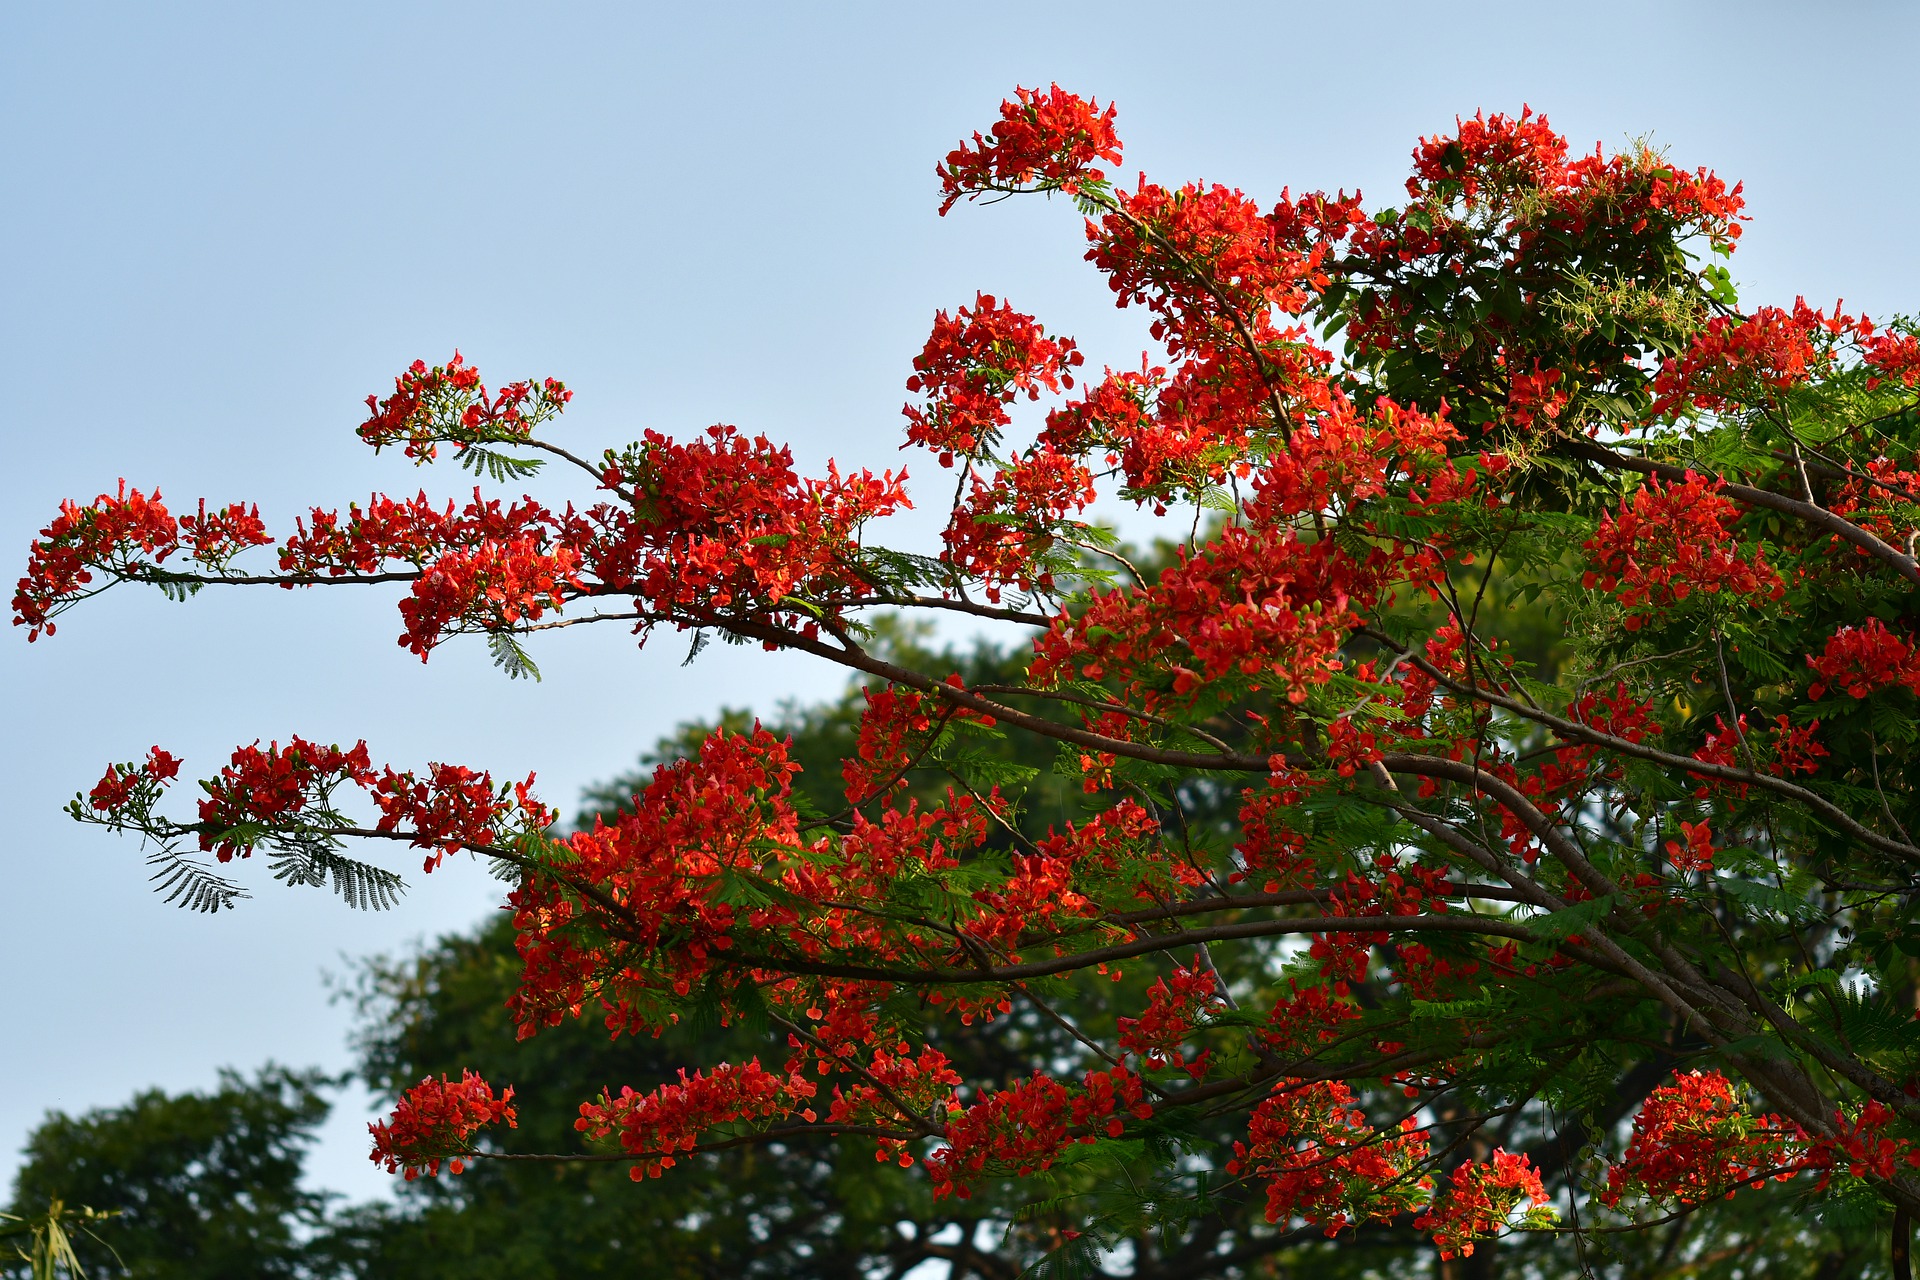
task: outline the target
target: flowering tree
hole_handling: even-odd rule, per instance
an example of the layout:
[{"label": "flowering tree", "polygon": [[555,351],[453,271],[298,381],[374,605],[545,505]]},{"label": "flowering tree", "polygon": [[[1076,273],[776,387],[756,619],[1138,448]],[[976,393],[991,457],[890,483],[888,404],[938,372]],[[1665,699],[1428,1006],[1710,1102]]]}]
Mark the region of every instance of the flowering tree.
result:
[{"label": "flowering tree", "polygon": [[[990,295],[941,313],[908,382],[907,436],[955,477],[938,556],[882,548],[867,527],[908,504],[904,471],[796,474],[789,451],[726,425],[584,457],[549,433],[572,393],[552,379],[489,390],[464,360],[407,369],[358,430],[368,443],[507,483],[551,459],[582,472],[587,506],[387,499],[310,514],[279,538],[244,504],[178,516],[136,488],[65,506],[36,543],[13,605],[31,640],[105,586],[405,584],[400,643],[425,660],[451,636],[482,635],[509,676],[532,672],[525,636],[585,622],[720,635],[841,665],[867,686],[836,809],[805,801],[786,741],[760,728],[715,732],[608,821],[562,836],[530,788],[464,765],[378,766],[366,750],[290,739],[238,749],[187,819],[162,812],[181,763],[162,749],[108,770],[73,816],[150,838],[159,883],[185,905],[215,911],[242,895],[232,864],[262,851],[279,878],[381,906],[402,884],[352,845],[481,854],[508,875],[522,977],[510,1006],[522,1037],[587,1016],[618,1038],[710,1016],[762,1032],[765,1051],[583,1101],[584,1159],[619,1158],[641,1179],[716,1147],[840,1138],[921,1174],[939,1198],[1105,1158],[1147,1168],[1195,1202],[1251,1191],[1275,1233],[1425,1232],[1448,1269],[1488,1265],[1490,1240],[1520,1230],[1603,1244],[1773,1178],[1890,1214],[1896,1274],[1920,1197],[1916,739],[1920,334],[1809,305],[1741,311],[1722,265],[1741,233],[1741,190],[1640,147],[1575,156],[1540,116],[1478,116],[1420,145],[1398,208],[1320,192],[1263,205],[1227,186],[1115,185],[1114,111],[1057,89],[1022,92],[939,166],[943,213],[976,197],[1060,193],[1084,215],[1089,258],[1125,307],[1145,308],[1157,350],[1090,377],[1077,345]],[[375,1159],[412,1176],[488,1155],[482,1130],[515,1121],[511,1089],[471,1075],[424,1080],[375,1133]],[[1032,636],[1022,675],[988,684],[900,661],[872,638],[886,610],[955,615]],[[1037,833],[1020,812],[1034,773],[992,748],[1007,737],[1044,739],[1089,801],[1085,818]],[[1000,1020],[1049,1029],[1017,1073],[967,1079],[949,1051],[957,1029]],[[1129,553],[1089,509],[1105,496],[1165,521],[1161,563]],[[1530,665],[1512,643],[1522,609],[1547,610],[1564,637],[1561,660]],[[1107,1243],[1096,1223],[1064,1252],[1087,1257]],[[933,769],[949,781],[931,800],[907,784]]]}]

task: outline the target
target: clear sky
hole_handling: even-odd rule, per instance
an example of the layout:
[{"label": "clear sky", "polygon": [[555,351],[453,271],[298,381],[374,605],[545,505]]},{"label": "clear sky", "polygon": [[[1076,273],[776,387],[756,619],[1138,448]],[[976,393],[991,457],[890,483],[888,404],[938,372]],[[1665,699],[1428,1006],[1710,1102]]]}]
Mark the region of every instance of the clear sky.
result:
[{"label": "clear sky", "polygon": [[[1753,219],[1734,268],[1747,302],[1846,301],[1875,315],[1920,305],[1913,51],[1920,47],[1920,6],[1901,3],[1007,4],[198,4],[12,4],[0,9],[0,365],[7,464],[0,472],[0,542],[16,563],[63,497],[86,499],[123,477],[190,509],[193,498],[257,500],[270,526],[380,490],[461,495],[463,475],[374,456],[352,437],[362,402],[416,356],[442,361],[457,346],[491,376],[559,375],[578,392],[561,430],[588,455],[652,428],[681,435],[722,420],[792,442],[803,465],[897,466],[902,383],[934,310],[992,291],[1080,339],[1094,366],[1138,359],[1140,329],[1084,263],[1071,210],[1034,201],[937,216],[933,163],[1018,85],[1052,82],[1119,104],[1129,175],[1222,181],[1256,195],[1342,185],[1391,202],[1415,139],[1475,110],[1540,109],[1579,146],[1649,135],[1679,162],[1745,180]],[[835,690],[835,674],[718,645],[687,669],[671,637],[638,655],[625,635],[569,633],[537,648],[546,682],[507,684],[473,646],[450,646],[425,667],[395,645],[394,591],[207,594],[185,606],[123,590],[71,615],[52,639],[0,641],[0,784],[11,835],[0,863],[0,1150],[12,1151],[46,1109],[114,1104],[142,1086],[202,1087],[223,1064],[347,1065],[348,1010],[329,1000],[322,972],[478,920],[498,887],[473,865],[449,865],[386,915],[356,915],[321,893],[280,889],[253,867],[257,898],[214,920],[178,912],[147,892],[136,846],[66,821],[59,807],[115,761],[160,743],[210,773],[236,744],[278,736],[370,742],[376,759],[540,772],[542,793],[564,808],[680,719]],[[349,1097],[314,1163],[319,1182],[360,1195],[385,1185],[366,1162],[361,1101]]]}]

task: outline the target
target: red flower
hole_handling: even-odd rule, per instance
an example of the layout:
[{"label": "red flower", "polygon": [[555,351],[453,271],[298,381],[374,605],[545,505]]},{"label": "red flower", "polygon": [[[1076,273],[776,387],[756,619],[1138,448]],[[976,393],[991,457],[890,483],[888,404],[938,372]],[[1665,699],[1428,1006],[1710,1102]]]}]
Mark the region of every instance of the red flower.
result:
[{"label": "red flower", "polygon": [[1121,145],[1113,127],[1115,109],[1110,105],[1102,111],[1097,102],[1062,91],[1056,83],[1046,92],[1017,87],[1015,98],[1001,102],[1001,118],[986,137],[976,131],[971,142],[956,148],[936,170],[942,182],[942,217],[961,199],[1033,184],[1036,189],[1078,190],[1080,182],[1104,180],[1105,174],[1093,165],[1094,160],[1121,161]]},{"label": "red flower", "polygon": [[1632,1193],[1687,1204],[1730,1193],[1736,1186],[1770,1176],[1786,1176],[1801,1167],[1807,1140],[1797,1126],[1774,1115],[1755,1116],[1735,1098],[1729,1081],[1719,1072],[1676,1073],[1673,1084],[1655,1089],[1634,1120],[1632,1138],[1623,1161],[1608,1169],[1608,1189],[1600,1198],[1611,1207]]},{"label": "red flower", "polygon": [[1563,180],[1568,147],[1566,140],[1552,130],[1545,116],[1536,116],[1524,105],[1519,117],[1478,113],[1470,119],[1456,118],[1456,134],[1422,138],[1414,153],[1416,178],[1407,180],[1409,195],[1420,195],[1422,184],[1432,187],[1457,186],[1464,198],[1472,199],[1485,188],[1502,193],[1530,188],[1552,188]]},{"label": "red flower", "polygon": [[1682,821],[1680,825],[1683,841],[1667,841],[1664,847],[1673,866],[1678,872],[1711,871],[1714,852],[1709,825],[1706,821],[1696,824]]},{"label": "red flower", "polygon": [[1227,1173],[1268,1178],[1266,1219],[1274,1224],[1297,1215],[1332,1236],[1345,1227],[1372,1220],[1387,1221],[1424,1201],[1432,1180],[1414,1172],[1429,1154],[1429,1140],[1411,1117],[1384,1131],[1369,1123],[1364,1113],[1352,1106],[1352,1091],[1338,1081],[1283,1080],[1251,1114],[1247,1142],[1236,1142]]},{"label": "red flower", "polygon": [[701,1134],[718,1125],[782,1118],[801,1109],[817,1087],[796,1073],[782,1077],[766,1071],[757,1058],[742,1066],[721,1064],[710,1072],[680,1072],[678,1082],[665,1084],[644,1095],[624,1086],[617,1098],[605,1092],[599,1101],[582,1104],[574,1127],[594,1139],[616,1134],[622,1148],[638,1159],[629,1172],[635,1181],[656,1176],[676,1163],[676,1155],[693,1150]]},{"label": "red flower", "polygon": [[1037,400],[1042,388],[1052,391],[1073,387],[1071,369],[1084,361],[1070,338],[1049,338],[1034,319],[982,292],[971,310],[963,305],[952,315],[943,310],[936,314],[933,330],[906,384],[908,391],[927,394],[927,404],[902,408],[909,421],[908,440],[939,452],[942,466],[951,466],[955,455],[991,453],[1010,418],[1005,408],[1023,394]]},{"label": "red flower", "polygon": [[1747,318],[1714,317],[1681,356],[1665,361],[1654,383],[1655,413],[1700,409],[1712,411],[1747,404],[1757,396],[1763,399],[1808,381],[1828,356],[1815,342],[1820,332],[1857,331],[1857,322],[1837,312],[1831,319],[1797,298],[1792,312],[1765,306]]},{"label": "red flower", "polygon": [[1886,687],[1904,687],[1920,694],[1920,652],[1875,617],[1869,617],[1858,626],[1842,626],[1828,641],[1819,657],[1809,656],[1806,662],[1819,678],[1809,685],[1808,697],[1818,700],[1835,684],[1857,700]]},{"label": "red flower", "polygon": [[84,588],[94,580],[94,569],[104,569],[116,577],[134,577],[169,557],[180,546],[180,529],[163,504],[157,489],[149,496],[127,488],[123,479],[115,495],[103,494],[85,508],[69,500],[62,503],[58,517],[43,529],[30,551],[27,573],[19,582],[13,599],[14,625],[28,625],[30,641],[57,631],[52,618],[88,593]]},{"label": "red flower", "polygon": [[1680,482],[1649,481],[1615,512],[1604,516],[1595,534],[1582,545],[1594,558],[1583,585],[1615,593],[1627,611],[1626,628],[1635,631],[1649,618],[1687,600],[1695,592],[1724,595],[1751,603],[1780,600],[1785,585],[1758,549],[1746,555],[1729,526],[1739,515],[1738,505],[1718,494],[1720,483],[1689,472]]},{"label": "red flower", "polygon": [[463,1172],[463,1157],[472,1151],[471,1140],[479,1130],[502,1121],[516,1128],[517,1114],[511,1103],[514,1091],[510,1086],[496,1098],[492,1087],[474,1071],[466,1070],[460,1083],[426,1078],[403,1095],[389,1119],[368,1126],[374,1140],[371,1159],[389,1172],[403,1171],[409,1182],[421,1174],[436,1175],[443,1160],[448,1161],[454,1175]]},{"label": "red flower", "polygon": [[1489,1162],[1465,1161],[1452,1172],[1450,1186],[1414,1224],[1417,1229],[1431,1231],[1442,1259],[1471,1256],[1475,1252],[1474,1240],[1500,1233],[1523,1198],[1537,1208],[1549,1200],[1539,1175],[1526,1156],[1497,1149]]},{"label": "red flower", "polygon": [[395,380],[395,392],[384,400],[370,394],[365,400],[371,415],[357,430],[361,438],[378,449],[401,442],[406,456],[424,464],[436,456],[438,442],[451,442],[461,454],[477,443],[526,441],[536,426],[561,412],[573,395],[563,384],[553,379],[513,382],[490,396],[477,371],[456,351],[447,366],[429,367],[419,359]]},{"label": "red flower", "polygon": [[1889,333],[1869,337],[1863,345],[1864,364],[1872,371],[1867,380],[1868,390],[1874,389],[1885,379],[1893,378],[1909,388],[1920,384],[1920,333]]}]

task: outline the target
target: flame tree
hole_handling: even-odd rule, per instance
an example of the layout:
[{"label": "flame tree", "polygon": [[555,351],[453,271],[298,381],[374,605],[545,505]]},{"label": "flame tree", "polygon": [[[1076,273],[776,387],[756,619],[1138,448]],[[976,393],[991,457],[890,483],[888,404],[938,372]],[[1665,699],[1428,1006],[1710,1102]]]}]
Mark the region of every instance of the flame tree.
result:
[{"label": "flame tree", "polygon": [[[530,787],[461,763],[402,769],[297,736],[236,750],[188,818],[164,805],[181,763],[162,748],[106,771],[73,816],[149,838],[159,885],[184,905],[216,911],[243,894],[234,863],[261,852],[278,878],[381,906],[402,880],[358,850],[412,846],[430,871],[452,852],[480,854],[507,875],[522,976],[509,1006],[522,1038],[577,1017],[632,1037],[699,1016],[758,1030],[762,1051],[582,1101],[583,1159],[619,1158],[645,1179],[705,1150],[759,1143],[858,1141],[942,1198],[1107,1157],[1147,1168],[1200,1204],[1230,1188],[1260,1197],[1274,1231],[1421,1230],[1449,1270],[1514,1230],[1604,1241],[1776,1177],[1890,1216],[1896,1274],[1920,1191],[1914,746],[1920,660],[1910,603],[1920,579],[1920,335],[1839,310],[1740,308],[1723,265],[1741,233],[1741,190],[1643,147],[1575,155],[1540,116],[1478,116],[1418,145],[1402,203],[1370,211],[1359,196],[1285,193],[1268,206],[1224,185],[1116,184],[1114,110],[1055,88],[1020,92],[938,166],[943,213],[982,197],[1057,193],[1084,215],[1088,258],[1124,306],[1145,309],[1156,349],[1093,375],[1076,343],[987,294],[940,313],[907,382],[906,437],[954,475],[939,555],[884,548],[872,531],[908,503],[904,472],[797,474],[788,450],[728,425],[589,455],[552,438],[571,393],[554,379],[488,388],[470,363],[413,364],[358,428],[367,443],[507,483],[550,461],[581,473],[582,504],[412,498],[309,513],[279,537],[244,503],[179,515],[137,488],[65,505],[34,544],[13,607],[32,640],[82,598],[123,581],[163,588],[400,586],[401,644],[425,660],[449,637],[481,635],[509,675],[530,671],[527,635],[587,623],[723,636],[840,665],[866,685],[835,808],[806,801],[786,741],[759,727],[714,732],[609,820],[563,836]],[[374,1158],[411,1177],[489,1156],[483,1129],[514,1123],[513,1089],[470,1074],[422,1081],[376,1129]],[[954,615],[1031,643],[1018,676],[985,684],[893,660],[875,625],[891,613]],[[954,1028],[1019,1017],[1056,1030],[1017,1072],[967,1079],[942,1047]],[[1037,778],[994,740],[1040,738],[1088,802],[1081,818],[1036,833],[1020,811]],[[1549,611],[1569,655],[1549,671],[1519,659],[1509,631],[1516,605]],[[1090,507],[1128,502],[1165,525],[1160,563],[1130,553]],[[929,798],[907,780],[933,768],[949,783]]]}]

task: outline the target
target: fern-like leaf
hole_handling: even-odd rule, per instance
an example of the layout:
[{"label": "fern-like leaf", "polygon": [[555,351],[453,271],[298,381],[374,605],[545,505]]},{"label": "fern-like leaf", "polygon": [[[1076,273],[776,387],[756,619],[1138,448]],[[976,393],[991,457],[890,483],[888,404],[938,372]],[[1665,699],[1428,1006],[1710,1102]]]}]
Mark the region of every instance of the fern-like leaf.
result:
[{"label": "fern-like leaf", "polygon": [[695,628],[688,652],[681,665],[686,666],[691,665],[708,644],[711,638],[706,628]]},{"label": "fern-like leaf", "polygon": [[503,670],[510,679],[529,677],[537,683],[542,679],[537,665],[511,632],[492,632],[488,638],[488,645],[495,666]]},{"label": "fern-like leaf", "polygon": [[1104,1274],[1101,1268],[1101,1251],[1098,1240],[1089,1235],[1084,1234],[1065,1241],[1021,1273],[1019,1280],[1090,1280]]},{"label": "fern-like leaf", "polygon": [[210,914],[233,907],[235,900],[252,896],[247,891],[216,873],[203,863],[186,857],[163,842],[146,859],[147,865],[155,868],[150,880],[168,903],[177,903],[181,908]]},{"label": "fern-like leaf", "polygon": [[484,475],[499,483],[526,479],[537,473],[544,464],[544,460],[535,458],[517,458],[473,445],[459,455],[459,466],[477,475]]},{"label": "fern-like leaf", "polygon": [[317,888],[326,887],[330,881],[332,888],[353,909],[384,911],[396,905],[406,888],[404,880],[395,872],[350,858],[322,845],[303,843],[292,843],[278,847],[271,856],[270,867],[274,878],[289,884]]}]

